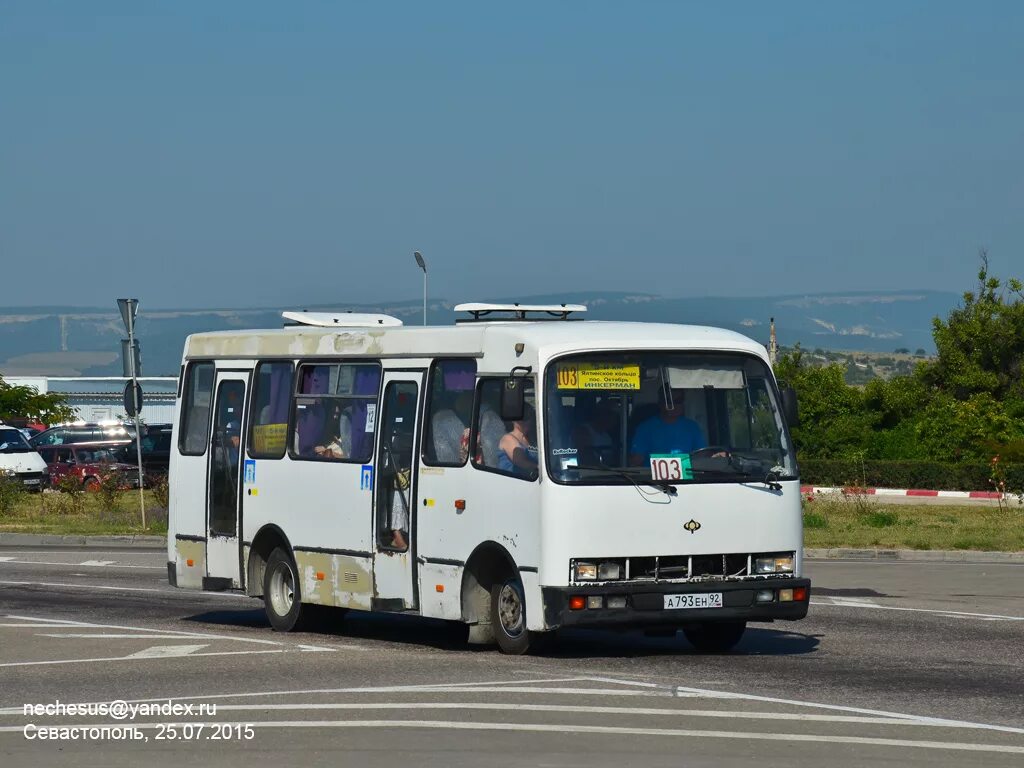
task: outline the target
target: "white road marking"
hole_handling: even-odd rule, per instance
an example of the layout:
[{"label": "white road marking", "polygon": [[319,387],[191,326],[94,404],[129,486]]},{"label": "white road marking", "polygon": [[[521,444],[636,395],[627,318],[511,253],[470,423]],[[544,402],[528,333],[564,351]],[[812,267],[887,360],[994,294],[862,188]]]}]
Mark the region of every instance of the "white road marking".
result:
[{"label": "white road marking", "polygon": [[63,638],[88,639],[139,639],[143,640],[162,639],[180,640],[187,638],[180,635],[170,634],[127,634],[99,633],[95,634],[83,633],[36,633],[40,637]]},{"label": "white road marking", "polygon": [[[977,725],[970,723],[960,723],[952,725],[929,721],[921,721],[899,717],[880,717],[841,715],[823,715],[807,713],[787,713],[772,711],[708,710],[631,707],[612,707],[569,705],[526,704],[518,702],[511,706],[517,711],[556,712],[616,715],[632,715],[729,719],[779,720],[817,722],[890,725],[914,727],[938,727],[976,729]],[[508,711],[511,705],[504,703],[453,702],[415,702],[393,703],[369,702],[274,704],[267,703],[249,704],[217,704],[217,711],[338,710],[400,710],[423,709],[452,710],[485,710]]]},{"label": "white road marking", "polygon": [[[964,617],[1016,621],[1024,621],[1024,616],[1015,616],[958,611],[941,609],[929,609],[849,602],[841,603],[830,603],[811,600],[809,604],[824,607],[857,607],[884,610],[926,613],[950,617]],[[834,601],[838,598],[828,598]]]},{"label": "white road marking", "polygon": [[226,598],[242,600],[252,600],[245,595],[216,592],[210,592],[194,590],[188,590],[128,587],[107,586],[90,583],[86,584],[19,581],[0,581],[0,585],[25,586],[36,586],[98,590],[132,592],[155,593],[183,597]]},{"label": "white road marking", "polygon": [[[603,735],[640,735],[660,737],[680,737],[700,739],[714,738],[736,740],[826,743],[839,743],[870,746],[916,748],[952,751],[987,752],[1011,754],[1024,754],[1024,746],[981,744],[847,736],[706,730],[638,728],[611,726],[595,726],[576,724],[531,724],[500,722],[435,721],[417,720],[342,720],[338,721],[273,721],[221,724],[242,727],[249,725],[258,728],[378,728],[444,729],[456,730],[564,733],[589,733]],[[81,724],[82,728],[122,727],[123,723],[116,721],[112,723]],[[162,723],[136,723],[132,727],[153,730],[164,727]],[[0,726],[0,732],[23,733],[24,726]],[[214,723],[194,722],[193,726],[214,727]]]},{"label": "white road marking", "polygon": [[186,644],[180,645],[169,645],[153,646],[125,657],[127,659],[142,659],[163,658],[187,656],[207,647],[207,644],[198,644],[194,645]]},{"label": "white road marking", "polygon": [[116,561],[109,561],[93,560],[78,563],[70,562],[45,561],[27,560],[18,560],[11,557],[6,558],[0,558],[0,561],[22,564],[74,567],[100,567],[138,569],[162,571],[166,571],[166,567],[131,564],[117,564]]},{"label": "white road marking", "polygon": [[[13,667],[62,665],[81,663],[113,662],[130,661],[154,661],[169,657],[135,657],[131,655],[119,657],[90,658],[17,662],[10,662],[0,663],[0,668]],[[190,654],[190,658],[205,656],[219,656],[257,654],[268,654],[287,653],[288,649],[269,649],[267,650],[251,650],[195,653]]]},{"label": "white road marking", "polygon": [[[7,615],[7,619],[44,622],[48,621],[69,628],[113,629],[152,633],[168,634],[188,638],[228,640],[276,646],[284,645],[284,643],[267,639],[196,632],[139,627],[127,625],[101,624],[69,620],[49,619],[11,615]],[[26,624],[22,626],[32,628],[38,625]]]},{"label": "white road marking", "polygon": [[[724,699],[734,699],[844,712],[873,716],[911,720],[918,722],[926,722],[955,727],[969,727],[1013,733],[1024,734],[1024,728],[945,719],[888,711],[811,702],[773,697],[680,686],[676,686],[673,690],[679,695]],[[657,684],[599,677],[591,677],[595,681],[648,688],[652,687],[662,687]]]},{"label": "white road marking", "polygon": [[66,628],[67,624],[60,624],[56,623],[52,624],[30,623],[20,622],[22,623],[0,623],[0,628],[30,628],[34,629],[43,628]]},{"label": "white road marking", "polygon": [[876,608],[880,606],[873,601],[865,599],[855,598],[829,597],[833,605],[845,606],[868,607],[872,607]]}]

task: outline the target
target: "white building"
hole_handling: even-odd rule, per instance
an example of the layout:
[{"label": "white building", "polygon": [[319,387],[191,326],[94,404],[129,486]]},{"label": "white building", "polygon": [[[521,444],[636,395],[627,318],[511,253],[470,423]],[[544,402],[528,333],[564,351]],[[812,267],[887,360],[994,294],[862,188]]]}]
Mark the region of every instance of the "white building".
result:
[{"label": "white building", "polygon": [[[126,417],[123,397],[127,379],[123,377],[66,377],[44,376],[15,376],[3,378],[11,386],[31,386],[41,394],[56,393],[66,396],[70,406],[74,408],[79,419],[89,422],[122,419]],[[139,381],[143,392],[143,405],[140,415],[143,421],[150,424],[170,423],[173,419],[177,382],[176,377],[140,377]]]}]

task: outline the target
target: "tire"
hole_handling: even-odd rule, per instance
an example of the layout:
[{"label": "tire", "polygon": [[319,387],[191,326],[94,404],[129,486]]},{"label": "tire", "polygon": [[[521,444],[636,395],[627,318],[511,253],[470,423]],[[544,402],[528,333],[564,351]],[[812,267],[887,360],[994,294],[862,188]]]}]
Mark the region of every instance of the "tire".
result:
[{"label": "tire", "polygon": [[503,653],[511,655],[523,655],[529,650],[531,643],[531,634],[527,628],[526,619],[526,607],[523,587],[520,577],[516,575],[494,585],[491,592],[491,625],[499,650]]},{"label": "tire", "polygon": [[269,557],[264,571],[263,592],[266,615],[274,631],[288,632],[299,629],[303,611],[297,570],[292,559],[284,549],[276,548]]},{"label": "tire", "polygon": [[735,621],[733,622],[713,622],[688,625],[683,627],[683,631],[687,639],[698,651],[707,652],[723,652],[731,650],[741,639],[745,631],[746,621]]},{"label": "tire", "polygon": [[90,475],[83,480],[83,489],[87,492],[97,492],[100,488],[100,482],[98,478]]}]

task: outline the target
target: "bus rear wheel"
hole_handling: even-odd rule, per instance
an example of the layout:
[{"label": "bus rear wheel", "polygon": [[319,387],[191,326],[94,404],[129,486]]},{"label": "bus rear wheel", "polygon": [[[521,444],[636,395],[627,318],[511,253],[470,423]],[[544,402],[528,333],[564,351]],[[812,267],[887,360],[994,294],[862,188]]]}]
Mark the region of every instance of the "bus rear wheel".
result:
[{"label": "bus rear wheel", "polygon": [[292,559],[283,548],[276,548],[268,558],[264,573],[263,592],[266,616],[274,630],[285,632],[298,629],[302,612],[301,596],[297,571]]},{"label": "bus rear wheel", "polygon": [[521,580],[517,575],[494,584],[491,593],[491,625],[499,650],[503,653],[513,655],[522,655],[529,650],[531,643],[531,633],[527,630],[525,597]]},{"label": "bus rear wheel", "polygon": [[732,649],[741,639],[745,631],[746,621],[736,621],[732,622],[709,622],[683,626],[683,631],[688,641],[698,650],[704,652],[723,652]]}]

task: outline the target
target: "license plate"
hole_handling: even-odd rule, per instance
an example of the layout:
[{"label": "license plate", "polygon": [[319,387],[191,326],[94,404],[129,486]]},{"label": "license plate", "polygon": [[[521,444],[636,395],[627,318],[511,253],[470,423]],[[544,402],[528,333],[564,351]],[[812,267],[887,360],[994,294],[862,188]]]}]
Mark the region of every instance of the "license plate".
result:
[{"label": "license plate", "polygon": [[31,479],[24,479],[22,484],[29,485],[36,485],[40,484],[40,478],[33,478]]},{"label": "license plate", "polygon": [[664,609],[668,610],[673,609],[702,609],[723,608],[723,600],[722,593],[691,593],[689,594],[668,594],[664,595]]}]

